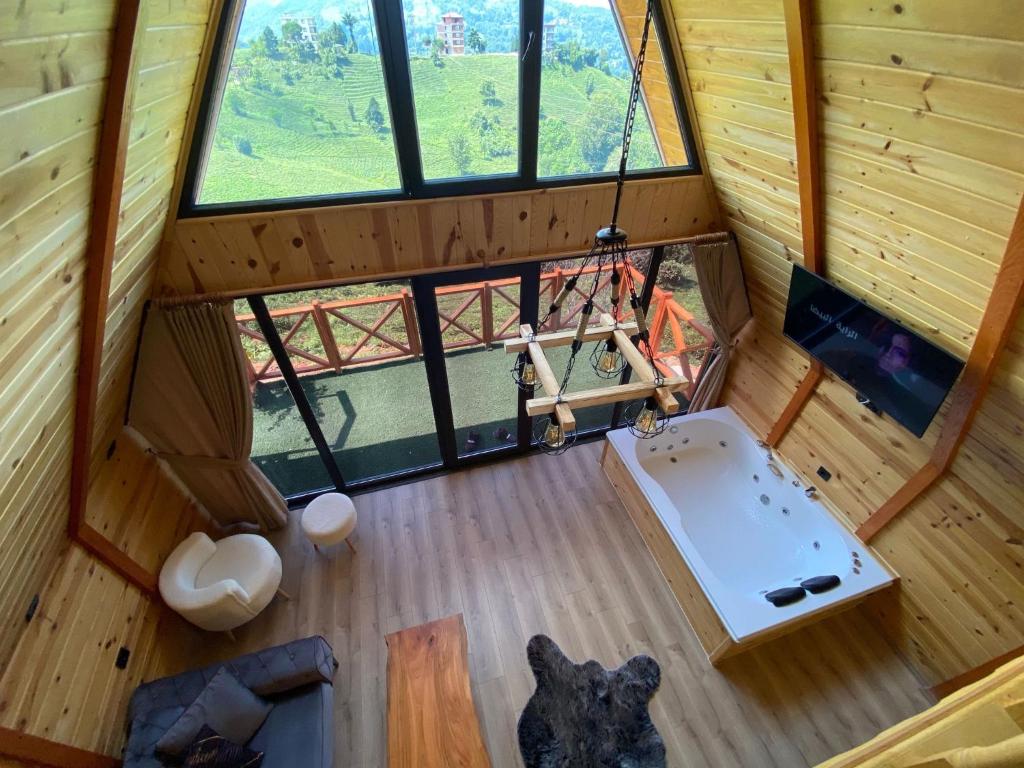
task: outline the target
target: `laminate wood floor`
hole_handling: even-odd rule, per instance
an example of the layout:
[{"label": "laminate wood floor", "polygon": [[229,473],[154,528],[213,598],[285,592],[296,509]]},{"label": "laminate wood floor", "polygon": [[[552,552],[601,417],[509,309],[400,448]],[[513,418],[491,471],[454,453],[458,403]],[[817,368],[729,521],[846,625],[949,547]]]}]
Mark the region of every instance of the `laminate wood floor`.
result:
[{"label": "laminate wood floor", "polygon": [[652,715],[667,745],[670,766],[757,767],[814,765],[930,705],[914,676],[867,615],[855,609],[729,660],[718,670],[711,667],[648,551],[598,465],[601,443],[590,443],[559,457],[533,456],[358,496],[357,555],[340,545],[319,556],[301,535],[298,512],[292,515],[288,528],[271,536],[284,561],[283,587],[293,599],[276,599],[258,619],[237,631],[237,644],[206,634],[201,640],[202,655],[221,659],[316,632],[328,638],[341,665],[335,678],[336,766],[374,768],[385,765],[386,633],[461,612],[468,628],[471,683],[494,766],[521,766],[515,739],[516,720],[534,686],[525,655],[526,641],[535,633],[547,633],[573,658],[617,666],[636,653],[650,653],[662,666],[662,685],[653,702]]}]

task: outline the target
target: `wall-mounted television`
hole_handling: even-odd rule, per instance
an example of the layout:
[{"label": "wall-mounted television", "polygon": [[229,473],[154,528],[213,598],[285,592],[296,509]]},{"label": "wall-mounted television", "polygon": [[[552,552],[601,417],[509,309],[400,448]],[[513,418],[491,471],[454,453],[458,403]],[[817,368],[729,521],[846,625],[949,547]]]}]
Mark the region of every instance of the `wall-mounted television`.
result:
[{"label": "wall-mounted television", "polygon": [[793,266],[783,333],[855,389],[862,403],[887,414],[918,437],[923,435],[963,368],[963,362],[897,322],[886,317],[849,294],[799,265]]}]

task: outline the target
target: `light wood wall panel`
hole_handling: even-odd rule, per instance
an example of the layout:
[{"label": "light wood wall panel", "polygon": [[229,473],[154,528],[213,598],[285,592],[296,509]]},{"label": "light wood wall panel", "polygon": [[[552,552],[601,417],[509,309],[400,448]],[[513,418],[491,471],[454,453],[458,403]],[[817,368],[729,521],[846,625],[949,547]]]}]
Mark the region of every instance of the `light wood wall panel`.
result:
[{"label": "light wood wall panel", "polygon": [[123,420],[144,303],[152,293],[162,237],[170,208],[170,198],[201,51],[206,33],[211,0],[147,0],[144,15],[145,27],[136,82],[120,214],[113,265],[94,440],[94,452],[103,452]]},{"label": "light wood wall panel", "polygon": [[[187,666],[178,651],[193,632],[158,602],[141,593],[78,546],[64,544],[59,561],[48,575],[34,619],[25,626],[11,658],[0,666],[0,726],[83,749],[118,757],[123,744],[127,701],[143,676],[159,676],[172,660],[175,670]],[[208,516],[130,429],[122,431],[99,462],[88,498],[89,522],[141,565],[155,572],[174,546],[193,530],[213,531]],[[127,669],[119,671],[113,664],[122,645],[131,652]],[[66,498],[66,476],[62,476],[61,490]]]},{"label": "light wood wall panel", "polygon": [[10,4],[0,15],[0,131],[4,137],[0,151],[0,492],[0,662],[5,665],[25,624],[23,617],[33,595],[39,592],[57,562],[66,524],[74,389],[86,241],[88,233],[96,147],[104,94],[115,2],[41,2]]},{"label": "light wood wall panel", "polygon": [[[370,279],[444,269],[461,268],[581,253],[587,251],[597,230],[608,223],[614,192],[613,183],[463,198],[345,206],[267,213],[179,219],[161,261],[157,290],[166,296],[223,292],[238,293]],[[701,176],[627,182],[619,218],[635,246],[663,242],[713,230],[715,215]]]},{"label": "light wood wall panel", "polygon": [[[819,0],[813,4],[823,152],[822,156],[827,277],[964,359],[971,348],[1024,186],[1024,21],[1015,2],[970,5],[942,0],[879,4],[861,0]],[[759,430],[767,433],[807,369],[807,358],[780,337],[791,261],[802,260],[787,59],[781,0],[739,0],[725,7],[705,0],[671,0],[717,197],[740,244],[756,319],[742,342],[725,399]],[[873,542],[904,579],[898,598],[878,602],[877,615],[928,684],[938,683],[1024,644],[1024,578],[1020,574],[1024,516],[1024,328],[1018,326],[989,395],[949,476],[929,491]],[[862,521],[929,457],[943,413],[922,440],[857,405],[851,389],[827,376],[780,446],[781,453],[822,489],[828,499],[854,522]],[[825,465],[834,475],[826,485],[814,473]]]}]

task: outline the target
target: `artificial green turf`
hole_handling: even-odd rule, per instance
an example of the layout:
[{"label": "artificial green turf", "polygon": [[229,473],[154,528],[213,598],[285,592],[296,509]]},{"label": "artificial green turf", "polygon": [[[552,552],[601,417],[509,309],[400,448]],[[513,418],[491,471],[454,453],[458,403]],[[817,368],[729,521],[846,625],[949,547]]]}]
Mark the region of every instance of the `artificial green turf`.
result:
[{"label": "artificial green turf", "polygon": [[[302,377],[302,386],[345,478],[348,482],[439,463],[440,455],[423,361],[405,360]],[[471,452],[466,444],[470,431],[480,434],[479,451],[502,445],[494,433],[503,426],[514,437],[516,430],[517,391],[509,373],[513,360],[499,345],[489,351],[481,348],[448,352],[445,359],[451,393],[457,445],[461,455]],[[254,422],[253,459],[285,496],[331,485],[284,381],[258,384],[254,397]],[[569,391],[609,385],[594,374],[587,359],[591,351],[588,345],[579,355]],[[579,429],[584,430],[609,424],[611,406],[577,410]],[[556,375],[562,372],[569,348],[560,348],[549,352]]]}]

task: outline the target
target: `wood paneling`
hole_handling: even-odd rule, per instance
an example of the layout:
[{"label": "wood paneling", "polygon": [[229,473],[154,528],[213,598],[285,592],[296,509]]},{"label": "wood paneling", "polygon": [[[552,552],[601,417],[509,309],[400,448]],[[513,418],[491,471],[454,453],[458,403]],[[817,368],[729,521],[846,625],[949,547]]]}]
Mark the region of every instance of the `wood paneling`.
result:
[{"label": "wood paneling", "polygon": [[[12,657],[0,666],[0,727],[94,752],[117,757],[123,744],[126,702],[146,669],[151,674],[176,655],[184,625],[159,603],[148,597],[75,544],[66,548],[41,594],[36,614],[21,635]],[[136,562],[155,573],[173,547],[195,529],[211,532],[212,523],[171,474],[145,447],[135,433],[126,428],[100,459],[88,498],[89,523]],[[132,653],[126,670],[117,670],[113,663],[122,645]]]},{"label": "wood paneling", "polygon": [[95,153],[102,107],[115,2],[40,3],[12,6],[0,15],[0,127],[5,138],[0,158],[0,372],[0,571],[0,664],[7,663],[24,625],[24,615],[32,596],[39,592],[58,560],[67,517],[75,372]]},{"label": "wood paneling", "polygon": [[[820,99],[826,276],[964,359],[971,350],[1024,188],[1020,146],[1024,138],[1024,36],[1020,15],[1001,2],[969,7],[953,2],[883,4],[821,0],[813,3],[815,63]],[[807,358],[782,339],[780,331],[791,262],[802,260],[800,209],[796,194],[789,69],[782,32],[783,0],[738,0],[727,8],[703,0],[672,0],[674,14],[693,89],[711,177],[729,224],[739,239],[756,322],[739,347],[725,398],[756,428],[767,433],[808,370]],[[929,685],[953,677],[1024,643],[1024,583],[1019,542],[1024,541],[1024,324],[1018,322],[987,397],[950,472],[872,542],[903,578],[899,600],[877,601],[875,613]],[[861,523],[919,469],[928,458],[945,417],[945,408],[922,441],[857,405],[851,390],[828,375],[779,445],[780,453],[810,479],[855,524]],[[833,473],[827,485],[814,474],[821,465]]]},{"label": "wood paneling", "polygon": [[591,658],[612,669],[639,652],[651,655],[661,666],[661,687],[651,703],[651,716],[666,743],[669,766],[695,768],[796,768],[815,764],[862,741],[930,704],[905,664],[859,607],[725,661],[713,671],[647,547],[598,465],[601,443],[580,444],[562,457],[535,455],[357,496],[356,555],[343,547],[318,555],[302,534],[299,514],[293,512],[287,528],[269,534],[285,565],[282,586],[293,599],[275,601],[252,622],[236,630],[237,643],[209,633],[181,633],[181,668],[223,659],[310,634],[323,634],[340,663],[334,682],[335,766],[386,766],[386,634],[456,613],[463,613],[468,633],[470,678],[488,752],[495,768],[521,767],[515,724],[535,685],[526,657],[526,644],[533,634],[546,633],[577,663]]},{"label": "wood paneling", "polygon": [[[158,291],[163,294],[239,293],[333,283],[583,253],[589,249],[596,231],[608,223],[614,194],[613,183],[464,198],[359,205],[178,220],[161,262]],[[712,231],[714,215],[700,175],[665,179],[626,182],[619,218],[634,245],[654,244]]]}]

